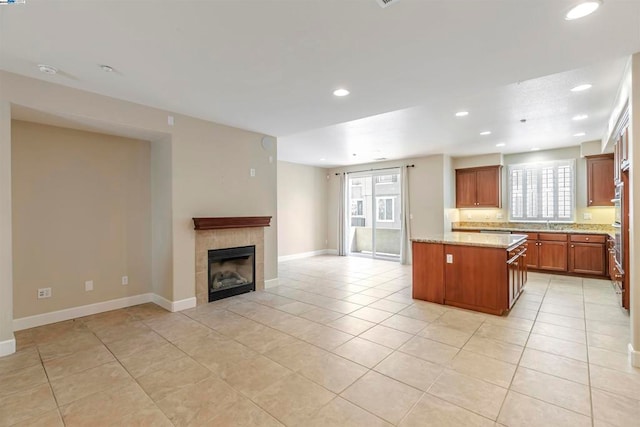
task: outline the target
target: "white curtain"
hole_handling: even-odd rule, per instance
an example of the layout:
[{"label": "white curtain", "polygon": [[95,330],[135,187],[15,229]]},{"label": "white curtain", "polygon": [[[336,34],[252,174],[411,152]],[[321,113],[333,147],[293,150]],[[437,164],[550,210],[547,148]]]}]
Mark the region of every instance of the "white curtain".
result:
[{"label": "white curtain", "polygon": [[338,217],[338,256],[346,256],[348,250],[346,241],[347,239],[346,233],[347,233],[346,225],[347,217],[347,178],[346,173],[341,173],[339,176],[339,194]]},{"label": "white curtain", "polygon": [[400,260],[401,264],[411,264],[412,255],[411,254],[411,244],[410,240],[411,236],[410,207],[409,188],[408,171],[409,167],[403,166],[401,169],[402,215],[401,222],[401,241]]}]

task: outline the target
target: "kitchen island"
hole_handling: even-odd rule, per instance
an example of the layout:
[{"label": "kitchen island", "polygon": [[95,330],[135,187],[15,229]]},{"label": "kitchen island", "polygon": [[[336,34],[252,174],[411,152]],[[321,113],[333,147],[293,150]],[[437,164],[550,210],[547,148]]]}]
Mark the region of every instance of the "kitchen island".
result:
[{"label": "kitchen island", "polygon": [[527,235],[506,234],[452,232],[412,239],[413,261],[413,298],[497,315],[501,315],[513,306],[523,289],[527,279],[527,269],[525,260],[527,249]]}]

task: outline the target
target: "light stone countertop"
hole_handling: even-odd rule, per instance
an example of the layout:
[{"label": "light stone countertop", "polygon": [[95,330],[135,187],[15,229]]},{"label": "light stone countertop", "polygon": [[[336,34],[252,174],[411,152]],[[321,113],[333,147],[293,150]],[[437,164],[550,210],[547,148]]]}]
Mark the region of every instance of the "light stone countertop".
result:
[{"label": "light stone countertop", "polygon": [[565,223],[551,223],[547,224],[543,223],[507,222],[499,222],[477,221],[471,222],[468,221],[464,222],[454,222],[451,227],[457,231],[506,231],[523,234],[528,233],[565,233],[588,234],[608,234],[613,237],[616,231],[615,227],[610,224]]},{"label": "light stone countertop", "polygon": [[515,234],[472,233],[458,232],[448,232],[450,233],[436,234],[418,238],[412,238],[411,241],[421,243],[434,243],[454,245],[499,248],[507,249],[525,242],[527,238],[527,235]]},{"label": "light stone countertop", "polygon": [[599,229],[587,229],[567,227],[562,229],[548,229],[518,228],[501,227],[481,226],[473,227],[475,226],[455,226],[455,230],[482,231],[489,232],[493,231],[500,232],[525,233],[552,233],[557,234],[561,233],[580,234],[606,234],[613,237],[615,236],[615,232],[611,227]]}]

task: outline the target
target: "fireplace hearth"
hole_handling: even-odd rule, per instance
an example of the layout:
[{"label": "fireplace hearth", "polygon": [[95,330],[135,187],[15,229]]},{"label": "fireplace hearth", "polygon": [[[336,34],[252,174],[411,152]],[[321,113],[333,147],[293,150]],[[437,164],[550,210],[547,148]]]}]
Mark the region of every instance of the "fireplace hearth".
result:
[{"label": "fireplace hearth", "polygon": [[241,247],[208,250],[208,286],[209,302],[236,295],[248,292],[255,291],[255,246],[245,246]]}]

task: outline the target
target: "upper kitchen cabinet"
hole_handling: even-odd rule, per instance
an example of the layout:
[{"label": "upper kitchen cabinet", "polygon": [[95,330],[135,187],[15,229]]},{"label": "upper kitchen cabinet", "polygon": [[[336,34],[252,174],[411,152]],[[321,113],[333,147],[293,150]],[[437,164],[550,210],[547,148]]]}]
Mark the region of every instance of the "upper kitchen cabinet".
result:
[{"label": "upper kitchen cabinet", "polygon": [[486,167],[463,169],[456,169],[456,208],[501,208],[501,166]]},{"label": "upper kitchen cabinet", "polygon": [[614,158],[613,154],[605,154],[607,155],[590,156],[586,158],[587,166],[587,206],[613,206],[613,202],[610,200],[614,198],[615,189],[614,178]]}]

